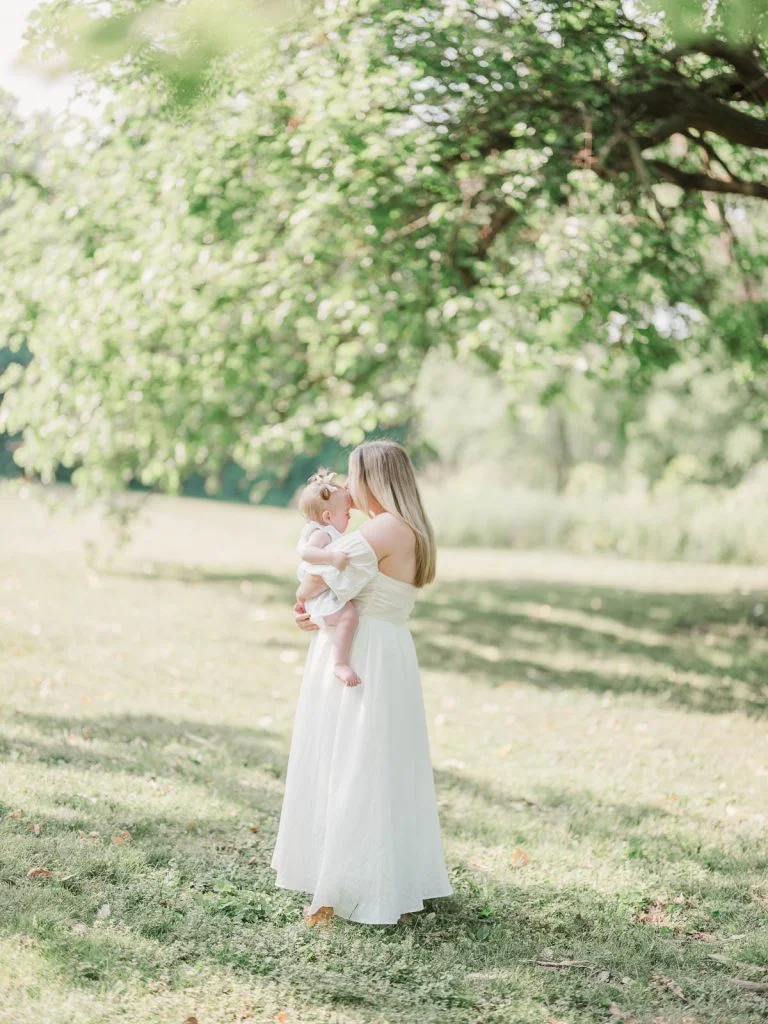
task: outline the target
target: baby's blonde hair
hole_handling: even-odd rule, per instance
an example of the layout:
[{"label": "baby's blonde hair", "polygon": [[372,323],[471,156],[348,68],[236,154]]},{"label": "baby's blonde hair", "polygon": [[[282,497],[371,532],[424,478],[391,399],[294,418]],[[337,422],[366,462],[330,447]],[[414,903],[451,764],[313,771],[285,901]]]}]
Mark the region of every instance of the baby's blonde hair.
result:
[{"label": "baby's blonde hair", "polygon": [[324,467],[320,467],[310,478],[299,496],[298,509],[305,519],[320,521],[323,513],[328,507],[329,502],[334,492],[342,489],[342,485],[334,480],[336,474]]}]

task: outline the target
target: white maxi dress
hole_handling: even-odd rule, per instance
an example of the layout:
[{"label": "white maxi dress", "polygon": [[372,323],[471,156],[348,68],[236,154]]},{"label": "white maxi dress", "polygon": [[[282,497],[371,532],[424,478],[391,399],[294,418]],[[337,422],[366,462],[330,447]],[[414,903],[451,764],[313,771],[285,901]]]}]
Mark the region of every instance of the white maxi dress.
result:
[{"label": "white maxi dress", "polygon": [[278,887],[312,893],[310,913],[330,905],[338,917],[367,924],[396,924],[402,913],[424,910],[424,899],[453,895],[445,865],[417,656],[407,623],[418,590],[413,586],[380,573],[374,551],[358,531],[333,544],[350,555],[345,570],[319,565],[314,568],[342,600],[354,599],[360,618],[349,660],[363,683],[349,688],[334,676],[331,635],[327,629],[315,633],[310,644],[295,714],[280,822],[271,863]]}]

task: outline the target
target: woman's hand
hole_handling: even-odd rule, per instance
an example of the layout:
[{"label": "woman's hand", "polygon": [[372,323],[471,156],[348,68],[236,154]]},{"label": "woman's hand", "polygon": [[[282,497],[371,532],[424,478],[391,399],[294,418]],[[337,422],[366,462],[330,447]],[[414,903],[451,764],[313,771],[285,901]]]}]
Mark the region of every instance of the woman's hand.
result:
[{"label": "woman's hand", "polygon": [[294,616],[296,624],[300,629],[310,631],[317,630],[318,626],[310,621],[309,613],[307,613],[303,602],[298,601],[293,607]]}]

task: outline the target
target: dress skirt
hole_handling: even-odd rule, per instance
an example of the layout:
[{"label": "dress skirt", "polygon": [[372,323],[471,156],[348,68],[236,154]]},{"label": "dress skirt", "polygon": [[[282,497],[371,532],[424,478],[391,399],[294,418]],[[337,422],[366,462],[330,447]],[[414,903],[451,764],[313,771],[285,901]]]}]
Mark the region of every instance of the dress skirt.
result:
[{"label": "dress skirt", "polygon": [[[312,893],[310,913],[329,905],[339,917],[366,924],[395,924],[402,913],[423,910],[424,900],[453,894],[445,864],[418,663],[412,637],[406,624],[362,613],[349,660],[363,683],[349,688],[334,676],[330,629],[313,633],[299,694],[291,741],[281,816],[271,864],[279,887]],[[382,607],[396,606],[406,584],[377,575],[386,599]]]}]

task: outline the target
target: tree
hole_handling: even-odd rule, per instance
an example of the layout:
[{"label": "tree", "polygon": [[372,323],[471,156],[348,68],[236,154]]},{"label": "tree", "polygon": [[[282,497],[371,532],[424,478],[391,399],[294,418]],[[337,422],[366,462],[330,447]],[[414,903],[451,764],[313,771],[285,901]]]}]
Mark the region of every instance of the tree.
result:
[{"label": "tree", "polygon": [[[253,472],[333,437],[346,444],[403,420],[412,384],[426,353],[438,343],[476,355],[508,378],[543,364],[609,377],[618,357],[624,379],[643,386],[657,370],[719,344],[754,375],[765,360],[766,308],[758,288],[740,294],[734,278],[743,272],[759,280],[763,251],[732,223],[734,205],[761,207],[768,131],[761,116],[768,90],[756,48],[738,39],[702,37],[677,46],[659,19],[627,16],[618,0],[579,2],[432,0],[416,5],[369,0],[327,5],[260,47],[256,57],[205,52],[205,102],[178,108],[179,88],[153,72],[145,37],[122,47],[110,113],[99,123],[82,125],[79,149],[62,141],[47,154],[40,189],[17,181],[17,198],[0,223],[16,273],[2,284],[2,325],[13,345],[28,344],[35,357],[27,370],[11,372],[2,416],[25,436],[21,456],[25,467],[49,477],[59,463],[77,467],[76,481],[99,491],[133,480],[173,490],[193,471],[214,476],[230,457]],[[58,0],[39,21],[38,38],[65,38],[60,15],[72,6]],[[730,231],[739,256],[718,264],[710,251]],[[88,73],[103,82],[103,66],[92,60]]]}]

